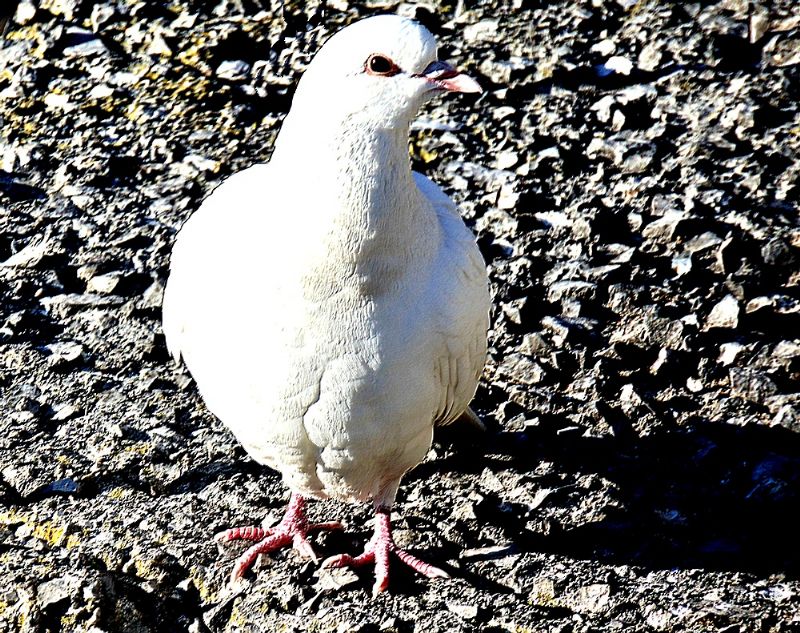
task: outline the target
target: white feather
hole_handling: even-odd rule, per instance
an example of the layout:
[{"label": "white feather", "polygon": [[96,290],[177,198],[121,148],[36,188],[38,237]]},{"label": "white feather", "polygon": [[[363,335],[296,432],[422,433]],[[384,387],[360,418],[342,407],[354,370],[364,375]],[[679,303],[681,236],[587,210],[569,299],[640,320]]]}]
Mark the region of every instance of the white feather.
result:
[{"label": "white feather", "polygon": [[211,411],[230,428],[253,458],[280,471],[291,489],[304,495],[391,503],[403,473],[421,461],[430,447],[433,423],[451,421],[464,411],[473,396],[485,361],[489,298],[485,266],[472,236],[449,198],[428,178],[410,171],[407,149],[408,123],[428,96],[419,80],[402,77],[367,77],[357,71],[374,48],[419,73],[436,57],[432,35],[415,23],[393,15],[358,22],[330,40],[313,62],[300,84],[270,164],[254,166],[227,179],[186,223],[176,239],[164,301],[163,327],[171,354],[185,361]]}]

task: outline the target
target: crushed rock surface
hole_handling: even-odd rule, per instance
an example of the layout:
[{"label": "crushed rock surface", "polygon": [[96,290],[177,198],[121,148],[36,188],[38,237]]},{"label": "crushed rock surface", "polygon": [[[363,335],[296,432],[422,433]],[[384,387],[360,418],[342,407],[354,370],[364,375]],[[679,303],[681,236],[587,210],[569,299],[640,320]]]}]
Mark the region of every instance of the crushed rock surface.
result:
[{"label": "crushed rock surface", "polygon": [[[678,2],[647,0],[460,2],[275,3],[253,1],[11,0],[0,12],[0,631],[186,632],[251,631],[541,631],[800,632],[800,554],[795,516],[800,497],[800,10],[794,0]],[[205,409],[190,378],[170,363],[160,328],[160,303],[175,231],[224,177],[268,157],[298,77],[325,37],[357,18],[390,10],[419,18],[439,37],[442,55],[480,80],[485,94],[431,103],[413,127],[410,148],[415,168],[431,176],[458,200],[488,262],[495,298],[488,365],[474,405],[488,427],[486,434],[463,426],[439,429],[427,460],[406,477],[394,511],[398,542],[452,573],[452,580],[430,583],[397,566],[390,593],[371,598],[369,572],[324,572],[287,550],[263,559],[239,588],[226,587],[237,546],[216,547],[210,536],[229,526],[279,520],[288,494],[277,476],[250,461],[227,430]],[[319,556],[360,550],[370,533],[370,508],[325,502],[311,505],[312,520],[345,519],[348,530],[314,537]]]}]

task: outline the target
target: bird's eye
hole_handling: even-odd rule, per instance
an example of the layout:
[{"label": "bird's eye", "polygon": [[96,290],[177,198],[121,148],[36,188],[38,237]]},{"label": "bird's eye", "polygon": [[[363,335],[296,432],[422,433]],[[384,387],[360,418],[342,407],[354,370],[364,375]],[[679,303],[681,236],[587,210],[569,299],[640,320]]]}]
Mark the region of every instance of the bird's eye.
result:
[{"label": "bird's eye", "polygon": [[384,76],[391,76],[398,73],[400,69],[387,57],[376,54],[375,53],[368,58],[365,64],[365,70],[370,74]]}]

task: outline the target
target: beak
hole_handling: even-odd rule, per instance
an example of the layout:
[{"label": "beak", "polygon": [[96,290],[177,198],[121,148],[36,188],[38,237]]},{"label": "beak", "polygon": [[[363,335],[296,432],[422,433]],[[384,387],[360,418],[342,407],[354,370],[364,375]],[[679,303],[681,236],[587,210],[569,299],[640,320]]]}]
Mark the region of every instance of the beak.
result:
[{"label": "beak", "polygon": [[482,89],[478,83],[470,77],[461,73],[455,68],[443,61],[434,61],[421,73],[418,76],[426,79],[433,84],[435,88],[452,92],[475,93],[481,93]]}]

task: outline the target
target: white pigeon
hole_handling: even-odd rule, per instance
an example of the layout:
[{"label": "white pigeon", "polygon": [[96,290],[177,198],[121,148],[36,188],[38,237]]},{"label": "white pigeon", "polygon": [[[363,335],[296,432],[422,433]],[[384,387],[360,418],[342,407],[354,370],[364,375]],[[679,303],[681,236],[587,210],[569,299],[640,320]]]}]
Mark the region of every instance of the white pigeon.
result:
[{"label": "white pigeon", "polygon": [[487,272],[473,235],[461,219],[452,200],[437,185],[411,169],[408,148],[409,126],[422,104],[441,92],[481,92],[477,82],[436,58],[436,41],[428,30],[411,19],[384,14],[351,24],[328,40],[303,75],[269,163],[253,166],[227,179],[182,227],[173,250],[163,309],[163,328],[171,354],[184,360],[210,410],[228,426],[254,460],[279,471],[293,494],[283,520],[274,528],[235,528],[217,535],[220,541],[243,539],[257,541],[237,561],[231,579],[238,579],[259,555],[291,543],[302,554],[317,560],[306,537],[308,530],[342,527],[338,522],[310,525],[305,518],[305,498],[373,501],[376,515],[374,536],[359,557],[338,556],[324,562],[330,566],[375,564],[375,593],[387,589],[390,554],[431,578],[447,574],[396,547],[391,534],[390,513],[402,476],[422,460],[431,446],[433,427],[468,413],[486,359],[489,300]]}]

